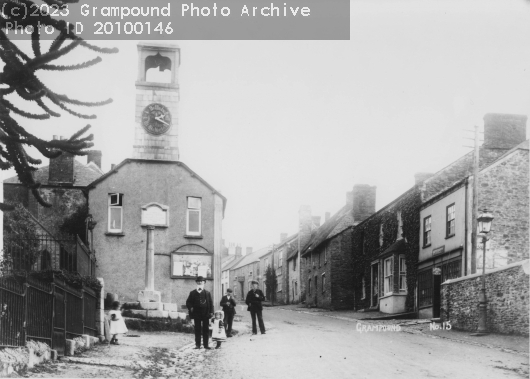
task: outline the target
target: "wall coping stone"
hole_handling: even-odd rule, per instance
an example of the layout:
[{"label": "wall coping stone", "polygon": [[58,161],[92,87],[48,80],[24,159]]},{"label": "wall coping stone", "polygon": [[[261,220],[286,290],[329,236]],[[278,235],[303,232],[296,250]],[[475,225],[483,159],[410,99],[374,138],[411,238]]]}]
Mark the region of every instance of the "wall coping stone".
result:
[{"label": "wall coping stone", "polygon": [[[529,271],[530,269],[529,265],[530,261],[529,259],[521,261],[512,263],[508,265],[502,267],[486,270],[486,275],[489,275],[498,272],[510,269],[521,265],[526,275],[529,275]],[[451,284],[462,281],[482,277],[482,272],[473,274],[454,279],[450,279],[441,284],[446,285]]]}]

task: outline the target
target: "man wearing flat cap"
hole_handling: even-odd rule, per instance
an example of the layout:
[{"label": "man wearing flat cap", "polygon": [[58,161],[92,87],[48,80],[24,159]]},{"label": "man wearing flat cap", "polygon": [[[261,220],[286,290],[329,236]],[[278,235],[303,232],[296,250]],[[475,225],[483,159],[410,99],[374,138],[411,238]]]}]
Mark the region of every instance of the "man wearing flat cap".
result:
[{"label": "man wearing flat cap", "polygon": [[224,314],[224,319],[223,321],[225,326],[227,337],[232,337],[231,332],[232,334],[232,327],[234,316],[236,313],[235,306],[236,308],[236,303],[232,295],[232,289],[228,288],[225,295],[222,298],[220,304],[222,306]]},{"label": "man wearing flat cap", "polygon": [[196,345],[195,349],[200,349],[201,345],[201,336],[202,334],[203,345],[205,349],[212,349],[208,346],[209,340],[209,321],[213,316],[214,311],[212,298],[210,293],[204,289],[205,280],[201,275],[196,278],[197,287],[195,290],[191,291],[186,302],[186,306],[189,312],[190,318],[194,320],[195,341]]},{"label": "man wearing flat cap", "polygon": [[261,334],[265,334],[265,328],[262,316],[262,309],[263,311],[262,302],[266,299],[263,293],[258,287],[258,281],[252,281],[252,289],[248,293],[245,301],[249,308],[247,309],[251,312],[252,324],[252,334],[255,335],[257,334],[256,316],[257,317]]}]

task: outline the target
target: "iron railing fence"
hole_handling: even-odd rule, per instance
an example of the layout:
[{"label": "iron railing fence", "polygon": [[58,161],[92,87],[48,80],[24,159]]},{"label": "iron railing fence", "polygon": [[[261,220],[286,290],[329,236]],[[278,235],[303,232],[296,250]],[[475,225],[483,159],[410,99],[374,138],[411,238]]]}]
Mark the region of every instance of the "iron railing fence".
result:
[{"label": "iron railing fence", "polygon": [[65,270],[71,272],[76,272],[84,276],[95,276],[95,263],[96,261],[94,252],[87,248],[78,236],[68,238],[58,239],[49,234],[40,234],[33,238],[26,238],[13,235],[4,235],[3,268],[4,274],[10,274],[21,271]]},{"label": "iron railing fence", "polygon": [[85,287],[78,289],[72,287],[55,277],[51,283],[28,276],[24,277],[6,276],[0,278],[0,347],[16,347],[25,346],[27,340],[34,340],[46,343],[53,349],[57,350],[60,355],[64,354],[65,340],[73,338],[86,334],[96,336],[97,297],[94,291]]}]

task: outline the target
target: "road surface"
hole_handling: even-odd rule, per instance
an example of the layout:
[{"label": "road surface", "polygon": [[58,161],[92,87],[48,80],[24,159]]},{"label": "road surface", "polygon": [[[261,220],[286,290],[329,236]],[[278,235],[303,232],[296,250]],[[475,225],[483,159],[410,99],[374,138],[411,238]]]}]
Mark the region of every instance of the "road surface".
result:
[{"label": "road surface", "polygon": [[[243,322],[235,323],[237,328],[246,332],[228,340],[219,350],[193,350],[193,336],[168,333],[137,333],[140,337],[120,338],[122,345],[109,347],[99,346],[92,351],[85,352],[76,362],[66,360],[39,366],[28,373],[26,377],[52,377],[93,378],[97,377],[136,378],[213,378],[217,379],[320,378],[513,378],[528,377],[528,354],[503,352],[497,349],[478,346],[406,332],[404,327],[401,331],[381,331],[359,332],[356,321],[330,318],[318,313],[309,314],[296,311],[267,308],[263,312],[268,333],[252,336],[248,330],[249,312],[239,311],[243,316]],[[360,325],[377,325],[373,322]]]}]

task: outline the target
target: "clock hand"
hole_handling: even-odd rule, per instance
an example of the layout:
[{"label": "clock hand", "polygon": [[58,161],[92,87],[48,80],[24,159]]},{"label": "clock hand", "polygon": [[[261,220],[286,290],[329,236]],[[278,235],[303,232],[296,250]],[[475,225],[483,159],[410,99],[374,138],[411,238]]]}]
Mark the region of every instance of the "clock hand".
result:
[{"label": "clock hand", "polygon": [[156,120],[169,126],[169,124],[160,118],[163,116],[157,116],[159,117],[155,117],[155,121]]}]

